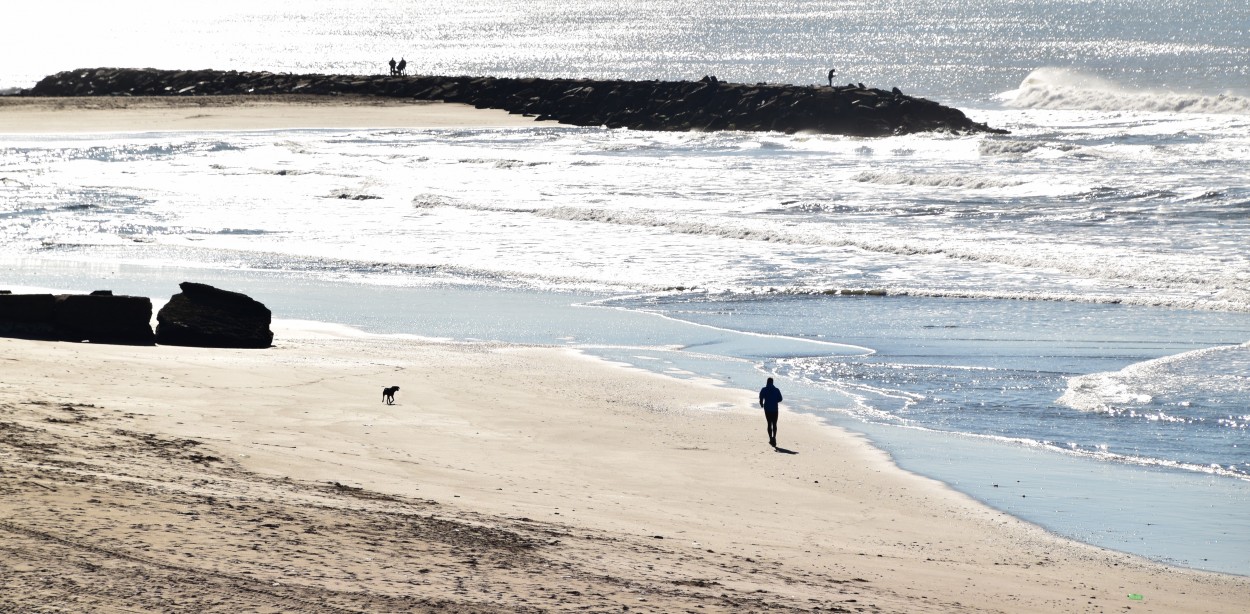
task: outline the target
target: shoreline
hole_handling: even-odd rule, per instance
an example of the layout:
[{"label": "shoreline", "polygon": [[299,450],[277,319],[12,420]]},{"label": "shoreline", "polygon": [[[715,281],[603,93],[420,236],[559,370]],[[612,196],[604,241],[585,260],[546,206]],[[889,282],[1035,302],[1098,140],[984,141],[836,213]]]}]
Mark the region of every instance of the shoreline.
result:
[{"label": "shoreline", "polygon": [[285,95],[176,97],[53,97],[0,96],[0,134],[120,133],[135,132],[324,129],[504,127],[556,125],[553,121],[542,121],[498,110],[480,109],[464,104],[354,96]]},{"label": "shoreline", "polygon": [[[1208,484],[1203,477],[1102,463],[950,433],[891,429],[821,411],[819,390],[790,390],[794,398],[790,410],[810,415],[822,423],[857,433],[890,458],[890,466],[946,484],[989,509],[997,510],[1054,534],[1098,548],[1140,556],[1177,568],[1244,576],[1243,551],[1235,545],[1245,541],[1219,527],[1239,527],[1244,515],[1225,503],[1244,498],[1245,488],[1238,483]],[[204,281],[262,298],[278,313],[307,320],[330,320],[380,335],[405,335],[413,329],[425,332],[424,339],[492,339],[504,343],[561,347],[586,346],[582,351],[612,363],[631,364],[655,374],[683,373],[698,380],[701,372],[712,382],[752,382],[762,375],[750,367],[716,366],[714,370],[673,357],[657,362],[604,348],[661,342],[697,346],[711,340],[685,324],[643,313],[578,308],[570,299],[538,291],[518,294],[488,289],[379,288],[365,284],[322,282],[315,285],[319,306],[327,301],[340,306],[333,315],[302,300],[309,287],[296,294],[272,277],[255,278],[222,270],[208,277],[207,271],[161,269],[161,276]],[[164,297],[163,289],[147,283],[155,272],[145,266],[131,271],[112,271],[110,288],[125,294]],[[490,323],[511,321],[518,309],[537,314],[547,321],[560,322],[561,338],[546,334],[517,334],[515,327]],[[58,267],[60,282],[27,280],[28,285],[54,287],[22,290],[63,292],[54,288],[76,287],[85,293],[98,285]],[[1166,520],[1184,508],[1168,501],[1179,499],[1208,512],[1201,528],[1194,521]],[[469,324],[455,314],[474,304],[479,322]],[[609,333],[621,329],[648,330],[646,340]],[[346,307],[362,298],[373,307],[363,310]],[[1164,514],[1159,519],[1133,512],[1136,508]],[[98,271],[88,268],[79,272],[97,280]],[[402,314],[406,311],[425,314],[415,320]],[[391,303],[404,307],[390,310],[381,306]]]},{"label": "shoreline", "polygon": [[[800,414],[784,411],[780,444],[796,454],[775,454],[765,443],[747,391],[716,388],[614,365],[560,348],[419,341],[351,335],[329,327],[280,322],[274,349],[250,350],[116,346],[1,340],[8,382],[0,391],[7,445],[4,469],[18,495],[0,501],[0,530],[109,561],[94,564],[173,565],[199,573],[241,565],[254,578],[319,592],[328,586],[311,561],[278,562],[260,554],[239,559],[241,550],[272,552],[295,542],[286,527],[301,502],[312,496],[333,510],[365,500],[414,514],[502,535],[558,535],[515,556],[483,545],[472,565],[454,547],[433,573],[405,570],[382,527],[362,533],[326,568],[345,575],[332,585],[380,599],[436,598],[438,581],[504,583],[503,598],[460,594],[451,603],[506,609],[525,600],[550,606],[551,583],[565,588],[556,611],[595,604],[657,612],[698,604],[724,611],[769,605],[785,611],[864,606],[890,611],[1014,611],[1071,611],[1079,599],[1149,611],[1237,611],[1250,578],[1175,568],[1060,538],[972,500],[938,482],[903,471],[864,439]],[[530,556],[595,566],[594,578],[568,570],[565,580],[530,586],[480,564],[493,556],[525,569]],[[263,500],[277,507],[272,534],[231,514]],[[116,515],[136,478],[157,488],[143,491],[151,507]],[[95,438],[148,443],[103,458],[79,447],[101,444]],[[396,406],[376,404],[374,385],[400,384]],[[167,517],[185,496],[199,502],[191,518]],[[162,475],[147,475],[152,452],[169,462]],[[28,588],[35,571],[15,566],[17,586]],[[629,578],[630,591],[598,577]],[[419,535],[408,547],[434,548]],[[0,566],[16,561],[12,543]]]}]

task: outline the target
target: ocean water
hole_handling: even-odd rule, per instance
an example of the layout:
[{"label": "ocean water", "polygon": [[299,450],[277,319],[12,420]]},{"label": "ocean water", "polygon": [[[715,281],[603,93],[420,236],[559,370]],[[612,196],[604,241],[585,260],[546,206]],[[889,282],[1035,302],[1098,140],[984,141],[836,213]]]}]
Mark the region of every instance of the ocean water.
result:
[{"label": "ocean water", "polygon": [[842,80],[892,87],[954,105],[1011,135],[918,135],[879,139],[757,133],[654,133],[556,126],[499,129],[333,130],[0,136],[0,287],[105,288],[164,297],[189,278],[253,293],[283,317],[330,320],[381,332],[566,345],[641,368],[751,388],[771,374],[787,389],[788,406],[866,434],[902,465],[1066,536],[1180,565],[1250,575],[1250,232],[1250,5],[1223,1],[861,2],[468,2],[219,2],[192,13],[140,3],[51,3],[64,18],[52,22],[22,5],[0,41],[0,88],[24,87],[59,69],[101,65],[376,73],[393,54],[424,73],[691,79],[816,83],[835,65]]}]

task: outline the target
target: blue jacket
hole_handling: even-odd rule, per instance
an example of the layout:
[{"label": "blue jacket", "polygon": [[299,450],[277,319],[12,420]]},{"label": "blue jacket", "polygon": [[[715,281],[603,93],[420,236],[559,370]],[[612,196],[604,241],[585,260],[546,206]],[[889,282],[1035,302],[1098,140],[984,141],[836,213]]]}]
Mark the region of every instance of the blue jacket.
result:
[{"label": "blue jacket", "polygon": [[761,405],[767,410],[777,410],[779,403],[783,400],[781,391],[773,385],[769,384],[760,390],[759,397]]}]

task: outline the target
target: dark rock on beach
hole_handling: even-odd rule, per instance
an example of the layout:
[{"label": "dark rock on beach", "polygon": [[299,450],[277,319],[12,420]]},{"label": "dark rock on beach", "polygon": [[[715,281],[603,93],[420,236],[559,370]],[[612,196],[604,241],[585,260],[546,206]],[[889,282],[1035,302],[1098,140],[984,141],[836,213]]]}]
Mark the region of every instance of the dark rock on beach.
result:
[{"label": "dark rock on beach", "polygon": [[17,294],[0,291],[0,337],[42,340],[137,345],[161,344],[203,347],[266,348],[272,344],[271,312],[262,304],[243,294],[222,290],[203,284],[185,282],[180,285],[182,292],[173,296],[157,316],[158,326],[154,335],[151,325],[152,305],[148,297],[118,296],[104,289],[87,295]]},{"label": "dark rock on beach", "polygon": [[148,297],[120,296],[94,293],[90,295],[61,295],[56,297],[55,322],[64,340],[136,345],[152,345],[156,341],[151,327],[152,305]]},{"label": "dark rock on beach", "polygon": [[31,339],[137,345],[153,345],[155,340],[150,323],[152,313],[151,301],[147,297],[117,296],[97,292],[90,295],[12,294],[0,294],[0,336]]},{"label": "dark rock on beach", "polygon": [[663,131],[717,131],[722,130],[802,132],[872,137],[934,131],[961,133],[1006,133],[969,120],[962,111],[922,98],[905,95],[896,88],[885,90],[854,84],[833,87],[728,83],[708,76],[699,81],[643,81],[477,77],[289,74],[208,70],[183,71],[175,70],[98,68],[67,71],[48,76],[22,95],[33,96],[178,96],[299,94],[368,96],[462,103],[576,125]]},{"label": "dark rock on beach", "polygon": [[51,340],[59,339],[54,320],[56,300],[52,294],[6,294],[0,294],[0,336],[16,338]]},{"label": "dark rock on beach", "polygon": [[173,296],[157,315],[156,342],[163,345],[230,348],[267,348],[272,344],[273,334],[270,329],[271,313],[263,304],[243,294],[219,289],[208,285],[184,281],[180,286],[182,292]]}]

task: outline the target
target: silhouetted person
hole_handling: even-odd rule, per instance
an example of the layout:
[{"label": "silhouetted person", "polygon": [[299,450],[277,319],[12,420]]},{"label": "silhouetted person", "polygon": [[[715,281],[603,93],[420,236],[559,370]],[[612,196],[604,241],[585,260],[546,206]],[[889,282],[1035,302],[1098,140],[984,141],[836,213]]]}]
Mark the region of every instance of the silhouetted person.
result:
[{"label": "silhouetted person", "polygon": [[401,57],[401,59],[397,65],[396,69],[398,75],[404,75],[406,68],[407,64],[405,59]]},{"label": "silhouetted person", "polygon": [[397,64],[393,57],[389,60],[390,74],[391,76],[395,76],[397,73]]},{"label": "silhouetted person", "polygon": [[783,400],[781,391],[774,386],[773,380],[770,376],[767,380],[766,386],[760,390],[759,397],[760,406],[763,407],[767,423],[767,429],[771,446],[776,447],[777,424],[779,409],[778,404]]},{"label": "silhouetted person", "polygon": [[828,73],[827,78],[828,78],[829,86],[832,87],[833,83],[832,83],[834,78],[836,74],[836,68],[831,68]]}]

